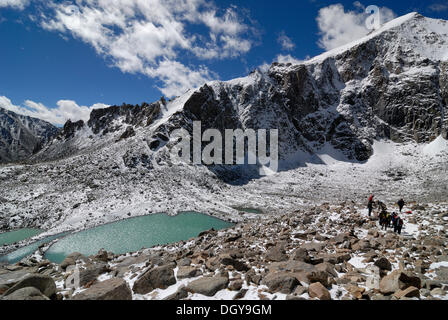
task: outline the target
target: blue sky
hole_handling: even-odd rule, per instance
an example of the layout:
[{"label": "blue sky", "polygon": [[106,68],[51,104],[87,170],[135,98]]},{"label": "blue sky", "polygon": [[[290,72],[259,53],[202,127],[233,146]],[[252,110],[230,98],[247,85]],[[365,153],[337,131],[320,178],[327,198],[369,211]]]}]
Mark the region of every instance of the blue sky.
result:
[{"label": "blue sky", "polygon": [[421,1],[375,1],[368,2],[309,0],[246,1],[164,0],[91,0],[68,1],[18,0],[0,0],[0,105],[14,111],[42,118],[59,125],[69,118],[73,120],[85,119],[92,108],[113,104],[151,102],[165,96],[177,95],[208,80],[217,79],[226,80],[247,75],[251,70],[276,60],[285,61],[302,60],[365,35],[365,5],[378,5],[386,21],[416,10],[427,17],[448,19],[448,4],[447,0]]}]

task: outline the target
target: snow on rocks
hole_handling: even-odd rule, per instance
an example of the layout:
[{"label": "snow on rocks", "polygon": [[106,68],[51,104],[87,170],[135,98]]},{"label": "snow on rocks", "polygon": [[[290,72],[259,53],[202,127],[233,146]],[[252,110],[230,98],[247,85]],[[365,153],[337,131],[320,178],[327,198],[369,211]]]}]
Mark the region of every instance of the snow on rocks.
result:
[{"label": "snow on rocks", "polygon": [[[242,222],[231,228],[217,232],[206,232],[190,240],[147,249],[119,256],[103,252],[85,258],[73,253],[70,263],[65,270],[47,261],[35,262],[23,261],[14,268],[3,266],[0,272],[0,290],[4,274],[21,276],[25,269],[32,273],[42,272],[53,277],[57,285],[57,295],[52,298],[66,299],[79,298],[100,299],[119,297],[129,298],[127,287],[130,291],[132,299],[140,300],[153,299],[225,299],[326,299],[341,300],[364,299],[380,300],[413,299],[446,299],[448,283],[448,256],[446,235],[446,223],[443,230],[430,228],[411,237],[395,234],[389,230],[385,232],[371,232],[379,229],[376,219],[367,219],[363,213],[364,207],[354,204],[342,203],[338,205],[323,205],[257,220]],[[86,274],[82,287],[75,289],[66,286],[65,280],[73,274],[76,266]],[[440,223],[440,216],[429,213],[444,205],[427,205],[425,211],[417,211],[422,222],[429,219],[433,223]],[[336,215],[338,219],[328,219]]]}]

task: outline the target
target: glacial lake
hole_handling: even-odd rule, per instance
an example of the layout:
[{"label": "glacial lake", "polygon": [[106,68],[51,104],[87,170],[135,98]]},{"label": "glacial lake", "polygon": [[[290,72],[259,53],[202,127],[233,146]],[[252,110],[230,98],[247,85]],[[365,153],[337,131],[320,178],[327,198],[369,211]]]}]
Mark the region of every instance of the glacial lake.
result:
[{"label": "glacial lake", "polygon": [[0,262],[5,262],[11,264],[17,263],[18,262],[24,258],[32,254],[36,251],[38,250],[39,246],[50,242],[56,239],[63,237],[68,234],[70,233],[67,232],[47,237],[40,240],[18,249],[6,255],[0,257]]},{"label": "glacial lake", "polygon": [[2,233],[0,235],[0,246],[12,244],[32,237],[37,235],[43,232],[45,230],[27,228],[23,228],[23,229],[16,230],[8,232]]},{"label": "glacial lake", "polygon": [[157,214],[132,218],[127,219],[103,225],[71,234],[61,239],[52,245],[46,252],[45,257],[49,260],[56,263],[60,263],[64,260],[66,256],[74,252],[79,252],[86,256],[95,254],[101,249],[118,254],[137,251],[143,248],[148,248],[157,245],[170,244],[195,237],[201,232],[212,228],[219,230],[231,227],[234,224],[207,215],[195,212],[185,212],[174,216],[170,216],[166,214]]},{"label": "glacial lake", "polygon": [[263,212],[261,210],[253,208],[243,208],[235,207],[237,208],[233,208],[235,209],[242,212],[257,214],[263,214]]}]

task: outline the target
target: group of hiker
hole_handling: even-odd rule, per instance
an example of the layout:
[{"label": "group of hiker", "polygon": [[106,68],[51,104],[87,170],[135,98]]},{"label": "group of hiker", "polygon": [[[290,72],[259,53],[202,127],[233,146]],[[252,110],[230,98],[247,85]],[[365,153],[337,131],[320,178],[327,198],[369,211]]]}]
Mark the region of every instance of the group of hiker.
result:
[{"label": "group of hiker", "polygon": [[[392,213],[388,212],[386,205],[382,201],[377,201],[377,207],[379,211],[378,215],[380,228],[383,230],[387,230],[387,228],[392,227],[394,228],[394,232],[400,234],[404,223],[402,218],[395,212]],[[367,207],[368,207],[368,212],[369,218],[372,214],[374,202],[374,195],[370,195],[369,199]],[[401,215],[402,211],[405,204],[404,200],[400,199],[397,203]]]}]

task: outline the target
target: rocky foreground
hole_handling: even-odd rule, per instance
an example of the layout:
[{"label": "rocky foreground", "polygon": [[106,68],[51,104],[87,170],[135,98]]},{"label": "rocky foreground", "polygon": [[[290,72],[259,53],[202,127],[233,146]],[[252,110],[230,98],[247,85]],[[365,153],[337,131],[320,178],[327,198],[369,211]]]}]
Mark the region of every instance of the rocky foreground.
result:
[{"label": "rocky foreground", "polygon": [[[85,257],[77,253],[71,254],[59,265],[44,260],[40,254],[36,254],[14,265],[0,266],[0,292],[2,300],[59,300],[72,299],[76,300],[211,299],[265,299],[376,300],[431,300],[448,299],[448,251],[447,247],[448,213],[444,204],[418,205],[409,208],[414,213],[401,215],[405,221],[404,229],[401,235],[394,234],[392,230],[380,231],[376,218],[366,217],[364,209],[353,203],[342,203],[336,206],[325,204],[309,210],[302,210],[274,217],[262,216],[255,220],[241,223],[229,229],[220,231],[209,230],[188,241],[146,249],[131,254],[117,255],[103,251],[94,256]],[[71,283],[77,283],[80,287],[73,287]]]}]

